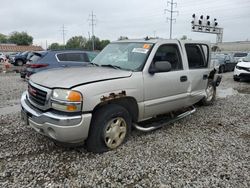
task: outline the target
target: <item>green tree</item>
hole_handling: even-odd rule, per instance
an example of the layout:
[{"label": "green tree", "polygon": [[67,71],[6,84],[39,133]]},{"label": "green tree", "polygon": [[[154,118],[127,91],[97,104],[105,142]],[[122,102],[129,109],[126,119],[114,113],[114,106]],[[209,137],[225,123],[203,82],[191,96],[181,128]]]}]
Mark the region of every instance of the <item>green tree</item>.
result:
[{"label": "green tree", "polygon": [[63,45],[58,44],[60,43],[53,43],[47,48],[50,50],[60,50],[65,49],[65,46]]},{"label": "green tree", "polygon": [[[111,42],[108,40],[101,40],[97,37],[94,38],[95,50],[101,50],[109,44]],[[92,38],[88,40],[86,44],[85,49],[90,50],[92,50]]]},{"label": "green tree", "polygon": [[8,41],[8,39],[6,35],[0,33],[0,43],[7,43]]},{"label": "green tree", "polygon": [[107,46],[110,42],[109,40],[101,40],[100,43],[101,50]]},{"label": "green tree", "polygon": [[33,42],[33,37],[28,35],[26,32],[13,32],[9,37],[9,42],[19,45],[31,45]]},{"label": "green tree", "polygon": [[87,39],[81,36],[75,36],[71,38],[67,41],[66,48],[69,49],[85,49],[87,43]]}]

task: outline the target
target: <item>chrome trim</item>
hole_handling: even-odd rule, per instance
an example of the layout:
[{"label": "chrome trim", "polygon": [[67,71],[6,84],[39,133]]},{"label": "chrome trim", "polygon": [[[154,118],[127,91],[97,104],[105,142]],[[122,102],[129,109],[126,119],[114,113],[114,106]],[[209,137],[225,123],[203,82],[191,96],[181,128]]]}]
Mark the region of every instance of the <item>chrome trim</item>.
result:
[{"label": "chrome trim", "polygon": [[82,104],[82,102],[74,102],[61,100],[55,99],[51,97],[51,102],[55,102],[59,104],[68,105],[75,105]]},{"label": "chrome trim", "polygon": [[134,127],[138,130],[143,132],[147,132],[155,130],[160,128],[164,126],[174,122],[183,118],[189,115],[190,115],[196,111],[195,107],[193,106],[192,105],[192,109],[181,114],[173,118],[168,120],[162,124],[159,124],[154,126],[148,127],[144,127],[137,124],[133,124]]},{"label": "chrome trim", "polygon": [[31,81],[29,81],[29,84],[35,88],[36,88],[43,91],[47,92],[45,104],[46,105],[42,106],[36,103],[31,100],[28,92],[27,91],[28,100],[31,104],[42,110],[49,110],[47,109],[51,108],[51,104],[50,99],[52,93],[52,89],[49,89],[45,87],[39,86],[41,85],[36,84]]}]

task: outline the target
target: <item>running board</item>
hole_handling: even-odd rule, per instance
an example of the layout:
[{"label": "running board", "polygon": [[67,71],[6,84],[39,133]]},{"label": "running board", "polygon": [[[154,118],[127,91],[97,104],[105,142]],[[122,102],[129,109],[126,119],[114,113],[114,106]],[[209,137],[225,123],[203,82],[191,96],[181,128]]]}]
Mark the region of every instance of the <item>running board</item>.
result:
[{"label": "running board", "polygon": [[138,125],[139,124],[133,124],[133,125],[136,129],[140,131],[147,132],[155,130],[160,128],[164,126],[174,122],[183,118],[195,112],[196,110],[192,105],[192,109],[189,110],[185,112],[180,114],[175,117],[169,119],[169,118],[163,122],[161,123],[156,124],[158,125],[146,127]]}]

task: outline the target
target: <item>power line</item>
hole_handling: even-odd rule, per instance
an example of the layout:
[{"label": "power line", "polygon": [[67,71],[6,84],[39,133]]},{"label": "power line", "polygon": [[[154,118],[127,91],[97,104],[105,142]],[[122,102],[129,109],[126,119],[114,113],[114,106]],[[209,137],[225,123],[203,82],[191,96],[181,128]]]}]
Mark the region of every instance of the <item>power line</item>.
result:
[{"label": "power line", "polygon": [[64,27],[64,23],[61,30],[62,31],[63,43],[64,47],[65,45],[65,40],[66,30],[67,32],[65,25]]},{"label": "power line", "polygon": [[87,19],[90,21],[90,25],[92,30],[92,49],[94,52],[95,48],[95,41],[94,43],[95,39],[94,30],[94,26],[96,26],[96,20],[97,22],[96,15],[94,15],[93,10],[92,13],[88,16],[91,18]]},{"label": "power line", "polygon": [[167,21],[170,21],[170,39],[172,39],[172,26],[174,20],[176,23],[176,19],[174,17],[173,19],[173,14],[176,13],[178,14],[178,11],[175,11],[173,10],[175,5],[175,9],[177,7],[177,3],[175,2],[173,2],[173,0],[170,1],[172,2],[168,1],[167,2],[167,7],[170,3],[170,11],[169,9],[165,9],[165,13],[168,12],[170,13],[170,17],[171,18],[167,17]]}]

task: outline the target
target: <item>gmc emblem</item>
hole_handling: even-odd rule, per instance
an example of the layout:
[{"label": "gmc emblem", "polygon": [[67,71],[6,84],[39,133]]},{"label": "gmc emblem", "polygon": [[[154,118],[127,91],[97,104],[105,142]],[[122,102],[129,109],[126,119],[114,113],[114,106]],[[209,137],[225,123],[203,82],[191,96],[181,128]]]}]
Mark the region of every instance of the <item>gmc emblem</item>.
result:
[{"label": "gmc emblem", "polygon": [[29,93],[34,96],[36,96],[36,93],[37,91],[29,86],[28,89]]}]

